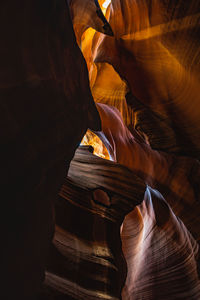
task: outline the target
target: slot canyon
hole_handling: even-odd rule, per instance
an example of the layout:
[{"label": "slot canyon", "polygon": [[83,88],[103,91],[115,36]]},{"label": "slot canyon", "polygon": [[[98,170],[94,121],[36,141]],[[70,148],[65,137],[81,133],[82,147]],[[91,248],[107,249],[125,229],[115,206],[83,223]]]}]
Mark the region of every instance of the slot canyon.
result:
[{"label": "slot canyon", "polygon": [[1,38],[0,57],[1,191],[2,232],[1,239],[2,255],[0,300],[168,300],[200,300],[200,109],[200,0],[23,0],[0,3],[0,34]]}]

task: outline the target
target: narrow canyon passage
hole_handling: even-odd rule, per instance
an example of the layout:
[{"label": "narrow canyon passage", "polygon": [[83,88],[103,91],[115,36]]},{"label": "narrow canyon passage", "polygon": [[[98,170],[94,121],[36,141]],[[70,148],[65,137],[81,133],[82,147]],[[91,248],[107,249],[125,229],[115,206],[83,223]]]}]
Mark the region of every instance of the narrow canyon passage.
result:
[{"label": "narrow canyon passage", "polygon": [[3,276],[1,294],[2,299],[41,300],[96,300],[100,299],[121,300],[200,300],[200,218],[200,67],[200,0],[192,1],[85,0],[23,0],[20,6],[13,1],[1,3],[0,16],[2,41],[0,51],[1,175],[2,206],[3,252],[2,272]]}]

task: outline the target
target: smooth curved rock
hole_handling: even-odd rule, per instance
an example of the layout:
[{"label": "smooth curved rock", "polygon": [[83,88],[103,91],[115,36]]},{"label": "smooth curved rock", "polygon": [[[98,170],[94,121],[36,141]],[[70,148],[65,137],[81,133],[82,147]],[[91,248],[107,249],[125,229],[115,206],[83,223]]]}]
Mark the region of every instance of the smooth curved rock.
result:
[{"label": "smooth curved rock", "polygon": [[[95,33],[91,42],[91,54],[90,59],[101,72],[101,80],[96,87],[99,98],[101,89],[104,103],[113,97],[103,89],[103,76],[108,76],[106,72],[102,72],[105,63],[111,64],[123,80],[125,80],[132,94],[132,98],[129,98],[129,104],[135,113],[135,126],[147,136],[152,148],[180,155],[185,155],[199,159],[200,148],[199,139],[200,130],[199,81],[200,76],[199,61],[200,45],[199,41],[200,23],[199,24],[200,4],[199,0],[187,2],[182,0],[176,1],[149,1],[113,0],[107,10],[107,17],[114,33],[114,38]],[[95,76],[96,71],[93,66]]]},{"label": "smooth curved rock", "polygon": [[200,193],[199,188],[200,168],[200,164],[197,160],[183,156],[177,156],[163,152],[154,150],[144,141],[138,138],[138,134],[137,131],[131,133],[124,124],[121,116],[117,109],[103,104],[97,103],[96,105],[99,111],[102,123],[102,132],[95,132],[102,140],[113,157],[117,162],[130,168],[134,173],[139,175],[145,182],[148,185],[162,193],[163,196],[172,208],[176,216],[180,217],[187,227],[198,241],[200,237],[199,222],[200,203],[199,201]]},{"label": "smooth curved rock", "polygon": [[[150,146],[142,142],[131,134],[123,123],[122,117],[116,109],[103,104],[96,104],[100,114],[102,122],[102,132],[96,134],[109,145],[108,148],[117,162],[131,169],[134,175],[138,175],[147,184],[162,191],[167,201],[167,203],[163,197],[159,192],[148,186],[142,204],[139,205],[126,216],[122,226],[121,234],[123,251],[126,259],[128,271],[127,276],[126,283],[122,293],[122,299],[138,300],[141,299],[147,300],[172,299],[192,299],[197,300],[200,296],[199,263],[199,246],[194,237],[199,241],[199,214],[200,210],[199,199],[199,194],[196,190],[200,167],[199,162],[185,157],[176,157],[172,155],[152,150]],[[195,166],[197,171],[196,179],[191,180],[190,173]],[[181,217],[184,221],[185,225],[182,222],[177,216]],[[170,207],[168,203],[172,206],[173,210]]]}]

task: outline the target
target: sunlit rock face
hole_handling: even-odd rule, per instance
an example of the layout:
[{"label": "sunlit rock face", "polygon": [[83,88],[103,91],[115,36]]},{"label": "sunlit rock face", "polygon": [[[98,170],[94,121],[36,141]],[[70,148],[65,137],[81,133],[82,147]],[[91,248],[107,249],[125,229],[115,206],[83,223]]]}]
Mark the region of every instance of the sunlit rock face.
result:
[{"label": "sunlit rock face", "polygon": [[[101,71],[101,80],[103,84],[103,65],[107,63],[111,64],[128,86],[132,95],[129,99],[129,104],[135,112],[135,125],[141,132],[147,136],[150,143],[153,148],[181,155],[186,155],[199,158],[200,109],[199,104],[199,51],[200,47],[199,40],[199,1],[191,1],[187,3],[183,1],[150,1],[113,0],[107,10],[106,14],[114,33],[114,38],[95,33],[90,43],[91,56],[94,63],[93,69],[97,68],[97,73]],[[106,97],[104,91],[103,97],[110,99],[110,94]],[[99,92],[102,86],[99,82],[98,88]],[[104,76],[108,77],[106,71]]]},{"label": "sunlit rock face", "polygon": [[87,128],[100,129],[100,121],[91,95],[86,65],[76,41],[68,8],[65,1],[29,1],[13,2],[0,4],[0,30],[1,38],[0,61],[0,86],[1,158],[1,191],[4,198],[2,202],[3,226],[4,230],[3,241],[3,252],[1,268],[3,276],[1,294],[2,299],[30,299],[38,289],[44,278],[44,270],[49,244],[53,236],[54,226],[52,207],[75,150]]},{"label": "sunlit rock face", "polygon": [[[103,11],[112,26],[112,31],[104,19],[98,17],[93,0],[29,1],[11,4],[4,2],[0,10],[1,27],[0,71],[1,141],[1,190],[5,197],[2,202],[4,235],[2,239],[5,246],[1,271],[4,276],[1,293],[3,299],[35,300],[35,295],[43,279],[48,246],[53,236],[54,226],[53,204],[74,153],[88,127],[95,131],[106,147],[113,162],[101,160],[100,166],[111,165],[116,172],[117,163],[125,167],[134,190],[133,178],[138,178],[142,187],[140,202],[126,204],[126,217],[121,228],[121,237],[128,270],[125,284],[125,271],[120,269],[119,251],[117,246],[121,246],[119,237],[120,227],[124,214],[107,235],[108,228],[102,220],[101,243],[108,242],[115,254],[115,270],[119,279],[118,290],[112,290],[116,283],[107,271],[99,281],[103,280],[103,287],[100,294],[92,293],[93,299],[119,297],[124,282],[123,299],[137,299],[154,300],[180,298],[199,300],[199,281],[197,271],[197,261],[199,257],[199,249],[196,241],[200,240],[199,207],[199,187],[200,169],[198,160],[200,152],[199,57],[199,13],[200,1],[149,1],[113,0]],[[73,266],[77,282],[81,280],[77,272],[81,267],[77,249],[81,252],[79,238],[87,236],[83,222],[74,239],[75,262]],[[108,199],[105,191],[95,193],[89,199],[105,205],[104,215],[109,215]],[[90,210],[89,218],[84,219],[91,231],[90,239],[96,244],[96,236],[91,230],[99,230],[98,224],[92,223],[94,211]],[[118,190],[120,185],[115,186],[110,169],[106,169],[112,192]],[[87,281],[85,289],[86,296],[78,293],[71,280],[76,299],[88,299]],[[114,213],[120,215],[125,198],[121,195]],[[75,208],[70,220],[64,220],[72,231],[76,213]],[[79,172],[75,179],[87,183],[83,173]],[[99,117],[91,95],[95,98],[102,123],[101,132]],[[99,179],[94,177],[89,167],[88,176],[97,184]],[[55,288],[65,288],[66,278]],[[110,297],[105,291],[112,281]],[[98,163],[92,165],[98,174]],[[71,237],[65,232],[64,241]],[[117,239],[112,243],[113,231]],[[65,244],[63,249],[68,253],[69,249]],[[116,181],[121,178],[118,171]],[[124,187],[123,195],[129,191]],[[106,181],[102,180],[101,185],[105,186]],[[103,179],[105,170],[101,168]],[[66,205],[70,206],[70,196]],[[71,19],[74,23],[74,35]],[[78,48],[76,39],[83,53]],[[78,208],[75,200],[73,206]],[[103,154],[107,158],[104,147]],[[98,3],[103,6],[103,0]],[[90,253],[93,249],[90,243]],[[94,27],[85,31],[90,26]]]},{"label": "sunlit rock face", "polygon": [[81,142],[81,145],[90,146],[93,148],[93,154],[97,156],[101,157],[105,159],[110,160],[111,158],[108,151],[106,147],[100,138],[94,133],[90,130],[87,130],[87,131],[83,138]]},{"label": "sunlit rock face", "polygon": [[200,297],[199,291],[198,266],[199,252],[198,245],[194,238],[199,242],[200,236],[199,211],[199,190],[200,168],[199,162],[200,152],[200,128],[199,81],[200,77],[199,60],[200,45],[198,36],[200,32],[199,27],[200,1],[148,1],[112,0],[105,13],[114,33],[114,37],[108,37],[89,28],[82,36],[77,34],[83,54],[86,60],[89,73],[90,87],[102,120],[102,131],[97,134],[106,145],[114,160],[127,167],[143,179],[146,184],[151,187],[142,204],[125,218],[121,233],[124,251],[128,267],[127,279],[123,292],[123,299],[168,299],[177,297],[185,299],[196,299]]}]

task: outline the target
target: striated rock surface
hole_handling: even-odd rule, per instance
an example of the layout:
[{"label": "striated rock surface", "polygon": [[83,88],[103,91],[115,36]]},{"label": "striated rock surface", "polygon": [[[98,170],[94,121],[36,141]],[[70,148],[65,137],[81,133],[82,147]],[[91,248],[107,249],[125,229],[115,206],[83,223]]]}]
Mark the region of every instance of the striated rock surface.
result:
[{"label": "striated rock surface", "polygon": [[[82,35],[83,31],[75,32],[84,55],[89,72],[91,90],[96,102],[102,121],[102,132],[96,133],[103,140],[113,160],[127,167],[147,185],[143,203],[139,205],[126,216],[121,229],[122,246],[127,264],[127,276],[122,295],[123,300],[132,299],[158,300],[163,299],[200,299],[199,266],[199,245],[200,233],[199,214],[200,210],[199,191],[200,166],[198,161],[200,152],[199,137],[200,133],[199,76],[199,1],[151,1],[113,0],[107,10],[106,15],[114,33],[114,37],[108,37],[89,29]],[[65,282],[63,277],[54,271],[47,274],[47,284],[68,296],[73,280]],[[77,299],[99,297],[99,293],[91,294],[89,285],[87,291],[82,289],[85,283],[79,284],[82,279],[78,278],[74,281],[78,282],[77,292],[72,298]],[[103,204],[108,206],[109,199],[104,190],[95,192],[94,199],[100,199]],[[112,299],[120,298],[120,293],[114,295],[107,292],[100,297]],[[91,180],[98,182],[94,174],[99,171],[91,167]],[[87,186],[88,182],[80,171],[81,176],[77,180]],[[78,249],[77,257],[80,257],[79,239],[76,235],[77,246],[72,247]],[[118,110],[98,103],[103,103],[114,106],[122,113],[123,121]],[[66,249],[68,232],[64,232],[64,248]],[[104,273],[103,278],[108,283],[112,279]],[[80,260],[71,269],[81,268]],[[120,284],[120,292],[124,282],[124,276],[122,281],[115,281]],[[131,132],[124,126],[124,122],[129,126]],[[52,278],[56,278],[54,287]],[[122,252],[119,246],[117,253]],[[142,133],[143,139],[137,132]],[[119,272],[123,273],[123,267]]]},{"label": "striated rock surface", "polygon": [[159,192],[148,187],[146,191],[143,203],[137,207],[134,211],[127,215],[123,223],[123,228],[121,233],[123,250],[128,268],[126,283],[123,290],[122,299],[128,299],[137,300],[142,299],[146,300],[173,299],[199,299],[200,295],[200,283],[198,270],[199,256],[199,245],[188,231],[183,223],[175,216],[173,212]]},{"label": "striated rock surface", "polygon": [[[199,27],[200,1],[147,1],[113,0],[105,13],[105,20],[96,1],[89,0],[83,1],[31,0],[18,3],[2,3],[0,11],[1,48],[0,53],[1,191],[4,196],[2,203],[3,252],[1,269],[3,276],[1,295],[2,299],[35,300],[35,294],[39,291],[44,278],[45,265],[48,260],[44,294],[40,294],[40,299],[87,299],[160,300],[171,299],[198,300],[200,296],[199,271],[199,249],[200,231],[199,217],[200,209],[199,194],[200,165],[198,160],[200,156],[199,53]],[[79,149],[72,162],[68,178],[64,180],[70,161],[84,133],[88,127],[96,131],[100,130],[99,116],[93,102],[92,94],[96,102],[106,103],[97,105],[102,123],[102,131],[96,132],[105,144],[114,162],[105,161]],[[55,214],[53,208],[57,194],[63,181]],[[73,20],[78,43],[83,51],[83,56],[77,45],[72,25]],[[90,25],[99,33],[92,29],[82,34]],[[87,61],[90,83],[85,62],[82,55]],[[49,246],[55,232],[53,245]],[[67,3],[72,11],[70,15]]]},{"label": "striated rock surface", "polygon": [[57,300],[63,295],[63,299],[120,299],[122,288],[125,282],[127,270],[121,247],[120,227],[126,214],[131,211],[134,207],[142,202],[146,187],[143,181],[132,173],[128,168],[110,161],[95,156],[83,147],[79,147],[71,163],[68,176],[63,185],[59,194],[59,199],[56,205],[56,220],[57,226],[55,231],[54,244],[54,249],[51,254],[47,271],[45,284]]},{"label": "striated rock surface", "polygon": [[[128,272],[125,286],[122,295],[122,299],[143,299],[147,300],[168,299],[199,299],[200,295],[199,264],[199,247],[198,243],[200,236],[200,229],[199,218],[200,208],[198,184],[200,165],[198,161],[187,157],[176,157],[172,155],[152,150],[150,146],[146,144],[131,134],[123,123],[122,117],[116,109],[103,104],[96,104],[102,120],[102,132],[97,133],[101,139],[107,142],[109,150],[117,162],[128,167],[133,173],[138,175],[147,185],[147,189],[142,204],[139,205],[126,216],[122,226],[121,234],[123,250],[127,264]],[[160,190],[168,202],[163,197],[157,190],[152,189],[152,187]],[[180,219],[184,220],[184,224]],[[172,210],[168,203],[170,203]]]},{"label": "striated rock surface", "polygon": [[131,169],[136,174],[142,178],[147,185],[160,191],[172,208],[176,216],[180,217],[197,240],[200,239],[199,221],[200,205],[199,197],[200,193],[199,188],[199,180],[200,164],[197,160],[183,156],[177,156],[163,152],[154,150],[146,143],[143,140],[139,139],[136,131],[131,133],[124,124],[121,116],[117,109],[98,103],[97,106],[102,122],[102,132],[95,132],[104,142],[115,161]]},{"label": "striated rock surface", "polygon": [[54,240],[46,275],[45,287],[53,299],[122,299],[142,299],[146,300],[169,299],[198,299],[200,295],[200,283],[198,270],[199,256],[199,246],[180,219],[176,216],[161,194],[144,183],[143,179],[139,178],[136,170],[127,168],[117,163],[96,157],[87,151],[91,148],[82,147],[77,150],[70,167],[68,176],[61,189],[56,206],[56,227]]},{"label": "striated rock surface", "polygon": [[[199,81],[200,77],[199,58],[200,44],[199,39],[200,21],[199,23],[200,5],[199,0],[186,2],[182,0],[174,1],[153,1],[113,0],[105,13],[113,31],[115,37],[108,37],[96,32],[90,37],[89,41],[83,37],[83,42],[89,45],[84,54],[91,53],[90,58],[93,64],[90,68],[90,76],[93,80],[94,86],[94,95],[98,90],[97,101],[101,94],[104,103],[113,104],[112,95],[107,84],[104,91],[104,81],[108,76],[108,69],[105,64],[111,64],[115,70],[126,83],[131,94],[128,103],[132,108],[135,114],[134,125],[147,137],[150,144],[155,149],[177,154],[190,156],[199,159],[200,139],[200,128]],[[102,76],[98,82],[94,79]],[[112,77],[112,69],[109,73]],[[113,91],[113,98],[116,92]],[[113,84],[109,84],[111,89]]]}]

